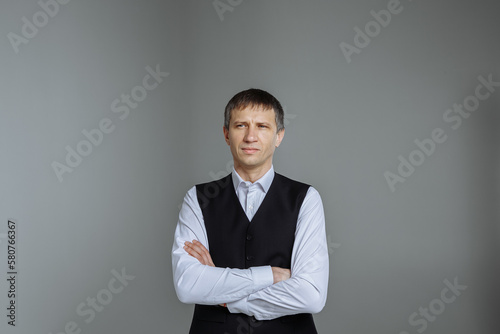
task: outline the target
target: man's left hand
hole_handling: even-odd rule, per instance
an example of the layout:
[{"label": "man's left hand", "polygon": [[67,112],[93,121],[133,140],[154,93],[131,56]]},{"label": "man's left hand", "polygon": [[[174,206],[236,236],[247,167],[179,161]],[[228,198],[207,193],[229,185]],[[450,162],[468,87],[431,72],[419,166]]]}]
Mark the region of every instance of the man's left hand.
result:
[{"label": "man's left hand", "polygon": [[201,264],[208,265],[214,267],[216,267],[215,266],[212,260],[209,252],[205,247],[203,244],[196,240],[193,240],[193,242],[186,241],[184,244],[185,244],[184,248],[187,252],[189,254],[197,259]]}]

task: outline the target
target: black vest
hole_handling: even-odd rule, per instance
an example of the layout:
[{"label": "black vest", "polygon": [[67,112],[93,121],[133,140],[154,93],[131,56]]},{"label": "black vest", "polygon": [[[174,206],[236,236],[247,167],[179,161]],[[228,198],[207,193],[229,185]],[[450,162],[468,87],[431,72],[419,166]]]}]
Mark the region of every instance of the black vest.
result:
[{"label": "black vest", "polygon": [[[254,266],[268,265],[290,269],[292,251],[298,215],[309,186],[275,173],[273,181],[263,201],[250,222],[241,206],[233,185],[231,174],[219,180],[196,186],[198,201],[202,211],[208,238],[210,254],[216,267],[247,269]],[[271,320],[259,321],[242,313],[232,314],[225,307],[196,304],[190,334],[263,333],[302,333],[312,334],[316,332],[312,315],[308,313],[286,316]]]}]

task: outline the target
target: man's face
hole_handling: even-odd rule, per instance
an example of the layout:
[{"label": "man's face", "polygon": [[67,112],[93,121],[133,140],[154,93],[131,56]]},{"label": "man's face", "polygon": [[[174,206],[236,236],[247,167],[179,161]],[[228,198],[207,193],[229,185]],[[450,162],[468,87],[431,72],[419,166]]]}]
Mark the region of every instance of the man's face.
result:
[{"label": "man's face", "polygon": [[267,169],[271,167],[273,154],[276,147],[280,145],[284,135],[284,129],[277,133],[277,126],[273,109],[267,109],[257,106],[232,111],[230,120],[229,129],[223,128],[225,139],[230,148],[234,161],[235,169],[252,170],[258,168],[263,168]]}]

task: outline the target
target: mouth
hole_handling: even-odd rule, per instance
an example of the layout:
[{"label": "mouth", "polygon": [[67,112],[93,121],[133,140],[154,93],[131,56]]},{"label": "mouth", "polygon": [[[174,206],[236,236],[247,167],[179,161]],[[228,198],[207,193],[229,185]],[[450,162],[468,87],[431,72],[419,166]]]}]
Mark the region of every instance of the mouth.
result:
[{"label": "mouth", "polygon": [[251,154],[255,153],[259,151],[259,149],[255,148],[242,148],[242,151],[247,154]]}]

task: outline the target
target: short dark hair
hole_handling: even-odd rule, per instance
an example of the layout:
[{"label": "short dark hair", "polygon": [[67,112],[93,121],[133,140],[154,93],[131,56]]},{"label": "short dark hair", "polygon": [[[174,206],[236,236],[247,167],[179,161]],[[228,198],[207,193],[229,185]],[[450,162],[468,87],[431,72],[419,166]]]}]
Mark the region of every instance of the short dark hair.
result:
[{"label": "short dark hair", "polygon": [[231,114],[232,110],[240,110],[249,107],[261,107],[265,109],[273,109],[275,114],[275,118],[278,132],[284,129],[284,111],[279,101],[272,95],[264,90],[252,88],[240,92],[233,96],[226,106],[224,114],[224,125],[226,129],[229,129]]}]

